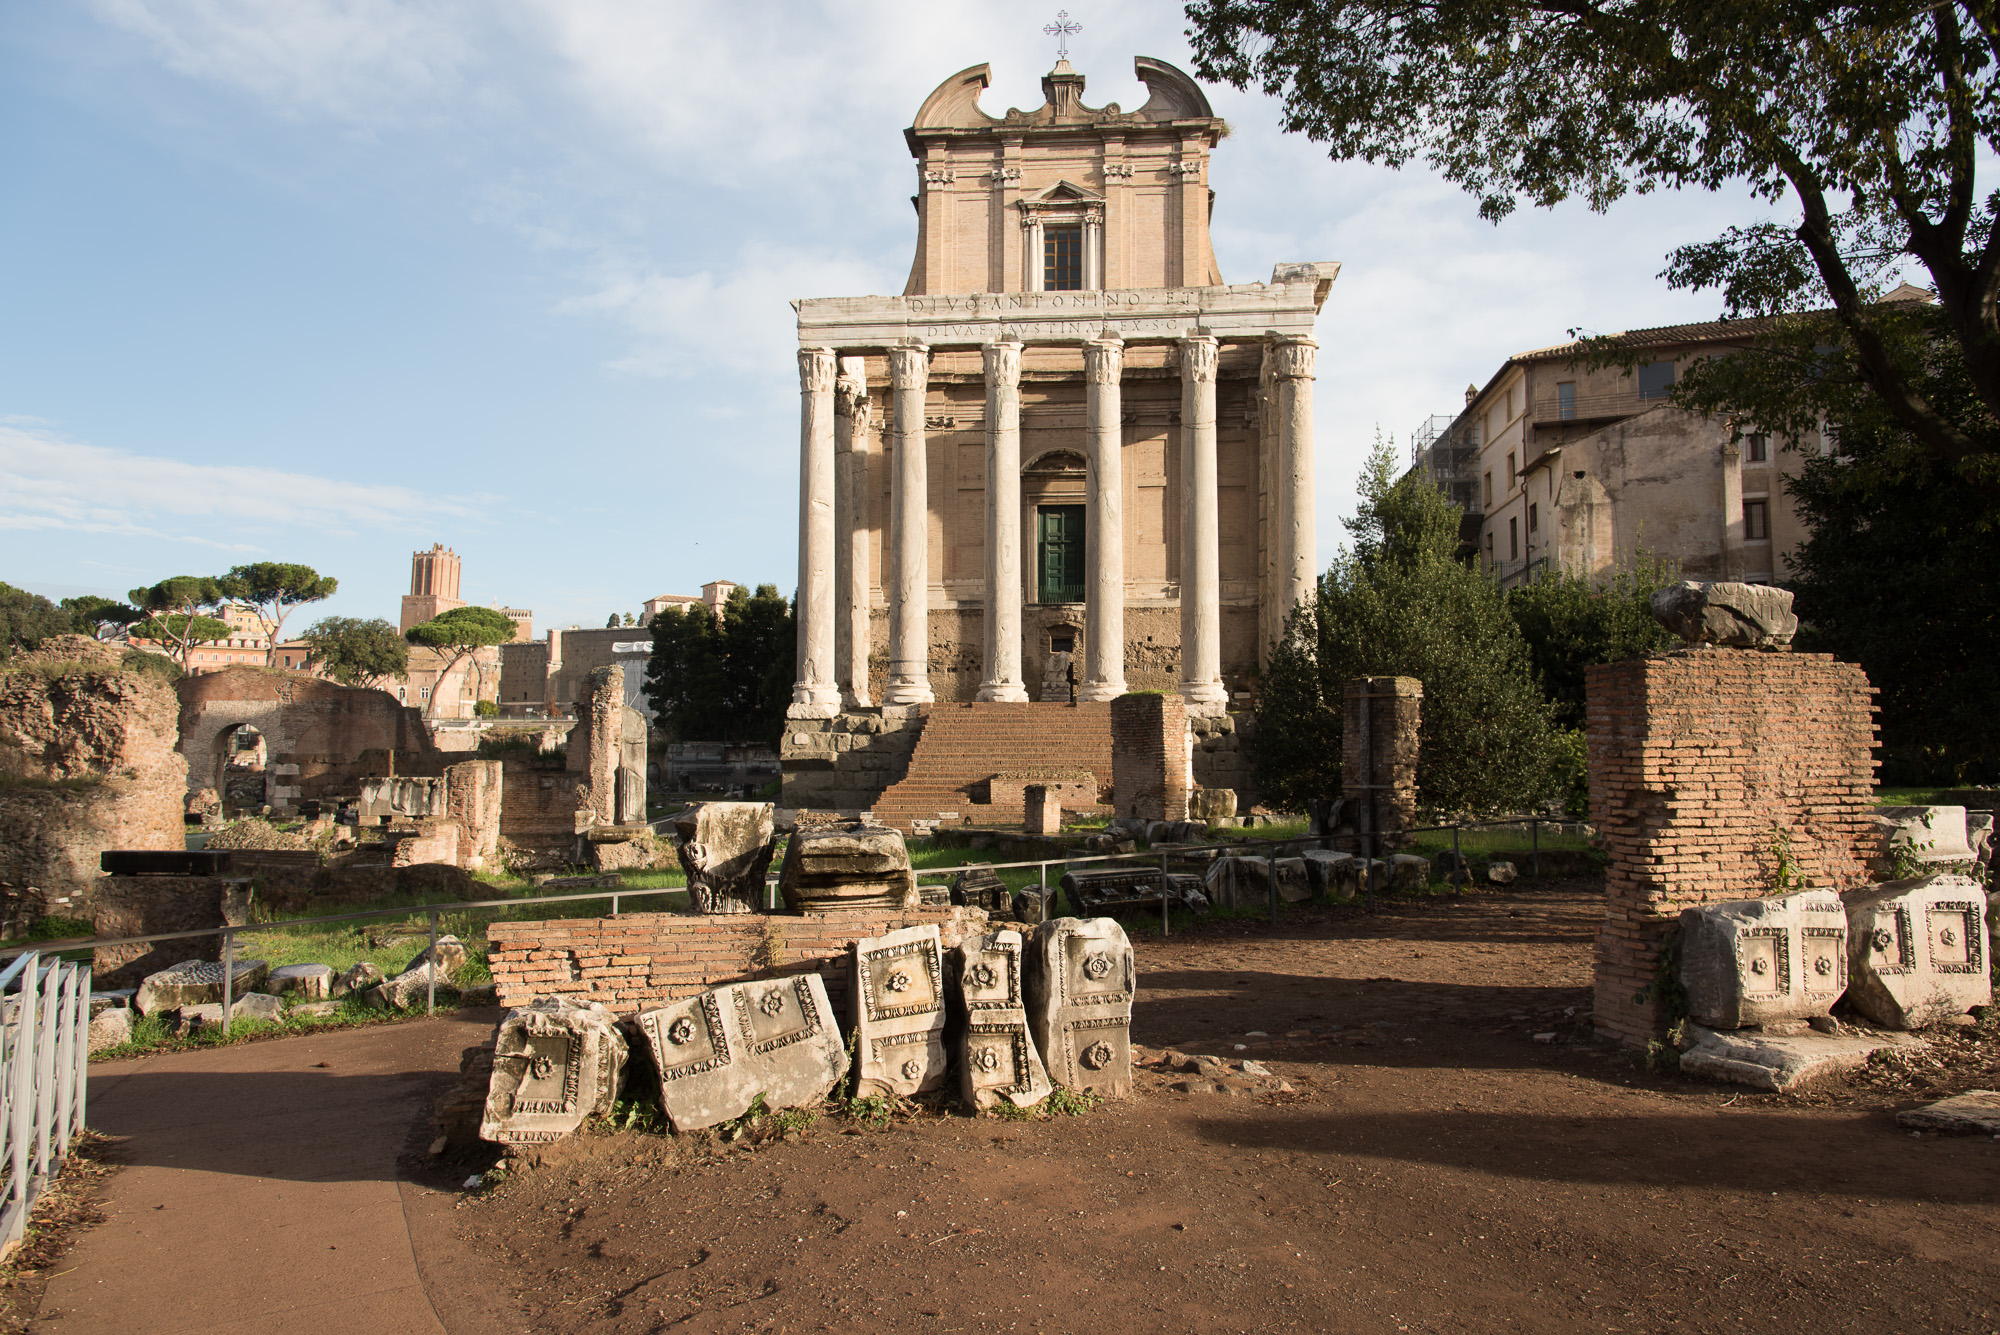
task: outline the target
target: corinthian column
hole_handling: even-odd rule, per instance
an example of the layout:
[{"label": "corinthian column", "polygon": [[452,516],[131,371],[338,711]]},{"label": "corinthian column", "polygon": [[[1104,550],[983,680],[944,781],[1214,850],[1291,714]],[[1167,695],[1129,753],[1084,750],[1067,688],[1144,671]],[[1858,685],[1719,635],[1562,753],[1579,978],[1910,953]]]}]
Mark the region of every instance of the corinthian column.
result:
[{"label": "corinthian column", "polygon": [[1277,502],[1273,516],[1276,554],[1274,580],[1276,633],[1282,636],[1285,620],[1296,606],[1313,593],[1315,586],[1315,508],[1312,399],[1316,342],[1309,337],[1283,337],[1272,342],[1272,372],[1278,401]]},{"label": "corinthian column", "polygon": [[795,684],[788,718],[827,718],[839,713],[840,695],[833,682],[835,629],[834,586],[835,545],[834,538],[834,404],[835,356],[830,348],[808,348],[798,351],[801,385],[801,450],[797,641]]},{"label": "corinthian column", "polygon": [[1021,677],[1021,631],[1022,597],[1020,550],[1020,342],[1005,341],[986,346],[983,355],[987,400],[985,608],[984,673],[977,700],[1023,702],[1028,699]]},{"label": "corinthian column", "polygon": [[1213,715],[1226,712],[1227,695],[1220,676],[1219,529],[1218,515],[1216,389],[1219,348],[1216,339],[1203,335],[1185,338],[1179,347],[1182,382],[1181,423],[1182,484],[1180,608],[1182,680],[1180,688],[1190,715]]},{"label": "corinthian column", "polygon": [[1086,679],[1077,692],[1078,701],[1105,701],[1127,693],[1124,675],[1124,542],[1122,520],[1122,407],[1121,384],[1123,342],[1116,335],[1084,341],[1087,401],[1086,626]]},{"label": "corinthian column", "polygon": [[864,357],[841,357],[835,395],[835,522],[836,526],[835,621],[835,680],[845,709],[866,708],[870,705],[868,660],[871,644],[868,504],[869,408]]},{"label": "corinthian column", "polygon": [[927,554],[928,534],[927,467],[925,424],[928,346],[914,345],[891,349],[889,356],[893,393],[895,458],[891,494],[892,590],[889,679],[882,699],[885,705],[925,704],[935,699],[928,680]]}]

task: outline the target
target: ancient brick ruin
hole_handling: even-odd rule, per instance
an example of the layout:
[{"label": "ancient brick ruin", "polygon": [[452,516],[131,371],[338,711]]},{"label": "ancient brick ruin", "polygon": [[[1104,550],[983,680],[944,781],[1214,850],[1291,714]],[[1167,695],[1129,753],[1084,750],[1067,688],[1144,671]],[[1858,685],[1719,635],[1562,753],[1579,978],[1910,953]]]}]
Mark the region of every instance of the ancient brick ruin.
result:
[{"label": "ancient brick ruin", "polygon": [[1417,781],[1422,685],[1415,677],[1359,677],[1346,684],[1343,700],[1342,821],[1360,833],[1387,837],[1392,847],[1396,833],[1416,825]]},{"label": "ancient brick ruin", "polygon": [[1662,936],[1685,907],[1757,898],[1790,886],[1840,890],[1863,884],[1875,768],[1872,690],[1861,669],[1824,655],[1704,648],[1590,668],[1587,675],[1590,801],[1609,860],[1606,875],[1607,912],[1597,946],[1595,1022],[1598,1033],[1642,1045],[1665,1027],[1661,1002],[1634,1000],[1657,976]]}]

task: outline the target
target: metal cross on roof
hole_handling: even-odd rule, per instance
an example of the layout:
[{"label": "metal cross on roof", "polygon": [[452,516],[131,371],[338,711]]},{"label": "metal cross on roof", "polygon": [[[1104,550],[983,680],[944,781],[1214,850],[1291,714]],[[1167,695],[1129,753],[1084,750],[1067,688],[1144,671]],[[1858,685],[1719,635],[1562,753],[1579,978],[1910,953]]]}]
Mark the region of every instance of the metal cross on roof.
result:
[{"label": "metal cross on roof", "polygon": [[1067,36],[1082,31],[1082,24],[1070,21],[1066,10],[1059,11],[1056,22],[1046,26],[1044,30],[1045,34],[1058,37],[1058,50],[1059,60],[1067,60]]}]

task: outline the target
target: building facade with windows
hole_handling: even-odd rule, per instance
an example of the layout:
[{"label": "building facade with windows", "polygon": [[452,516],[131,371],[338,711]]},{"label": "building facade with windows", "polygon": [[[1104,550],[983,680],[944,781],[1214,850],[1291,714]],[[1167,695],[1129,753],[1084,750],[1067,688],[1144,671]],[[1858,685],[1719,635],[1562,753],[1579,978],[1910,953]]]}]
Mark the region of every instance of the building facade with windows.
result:
[{"label": "building facade with windows", "polygon": [[1063,61],[1043,80],[1044,106],[991,116],[978,105],[990,71],[983,65],[952,75],[923,104],[905,137],[916,162],[917,251],[902,295],[797,301],[802,407],[798,666],[794,718],[831,718],[845,710],[949,701],[1053,701],[1104,700],[1145,687],[1180,692],[1194,714],[1219,715],[1247,693],[1261,654],[1316,576],[1312,458],[1313,324],[1339,266],[1280,263],[1269,282],[1224,286],[1209,238],[1208,158],[1227,130],[1193,79],[1143,56],[1134,65],[1150,96],[1136,111],[1084,104],[1084,77]]}]

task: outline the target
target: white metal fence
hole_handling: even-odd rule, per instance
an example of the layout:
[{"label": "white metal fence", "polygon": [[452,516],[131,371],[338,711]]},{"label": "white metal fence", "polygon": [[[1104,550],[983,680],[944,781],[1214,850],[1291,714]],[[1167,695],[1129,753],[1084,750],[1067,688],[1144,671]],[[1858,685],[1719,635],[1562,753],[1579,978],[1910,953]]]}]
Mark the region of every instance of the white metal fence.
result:
[{"label": "white metal fence", "polygon": [[11,959],[0,973],[0,1131],[4,1136],[0,1167],[6,1173],[4,1192],[0,1192],[0,1257],[5,1255],[22,1241],[31,1207],[67,1154],[71,1136],[85,1126],[91,974],[88,965],[43,958],[38,950]]}]

